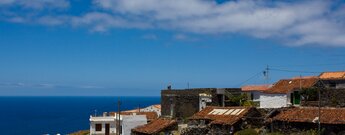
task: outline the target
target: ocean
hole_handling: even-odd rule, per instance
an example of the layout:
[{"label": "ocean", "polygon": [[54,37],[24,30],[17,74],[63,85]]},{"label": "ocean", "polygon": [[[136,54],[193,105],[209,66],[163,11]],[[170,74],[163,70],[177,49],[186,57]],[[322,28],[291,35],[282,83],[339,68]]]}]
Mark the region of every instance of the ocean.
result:
[{"label": "ocean", "polygon": [[[117,103],[118,97],[0,97],[0,128],[1,134],[8,135],[31,135],[54,134],[60,133],[61,134],[66,134],[80,130],[85,130],[89,129],[89,119],[90,115],[94,115],[96,112],[99,116],[104,112],[117,111]],[[127,110],[137,108],[138,106],[145,107],[154,104],[160,104],[160,97],[120,97],[121,103],[121,110]]]}]

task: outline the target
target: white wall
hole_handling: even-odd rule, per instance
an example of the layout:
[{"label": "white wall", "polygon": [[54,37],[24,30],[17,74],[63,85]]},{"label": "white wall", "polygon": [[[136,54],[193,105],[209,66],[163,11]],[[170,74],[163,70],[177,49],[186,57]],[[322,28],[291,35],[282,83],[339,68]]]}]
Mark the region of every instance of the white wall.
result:
[{"label": "white wall", "polygon": [[144,112],[156,112],[159,118],[161,115],[161,109],[154,107],[154,105],[152,105],[145,108],[143,108],[139,111]]},{"label": "white wall", "polygon": [[[105,133],[105,126],[106,124],[110,124],[110,134],[112,134],[116,133],[116,128],[115,121],[91,121],[90,126],[90,134],[93,135],[104,135]],[[96,124],[102,124],[102,130],[100,131],[95,131]]]},{"label": "white wall", "polygon": [[252,100],[256,102],[257,100],[259,103],[260,99],[260,95],[262,95],[262,92],[256,91],[251,92],[253,93],[253,99]]},{"label": "white wall", "polygon": [[278,108],[285,107],[289,106],[286,104],[288,103],[287,101],[288,97],[287,94],[270,94],[262,93],[260,96],[260,108]]},{"label": "white wall", "polygon": [[145,115],[127,115],[129,116],[123,115],[122,118],[123,119],[122,124],[122,135],[130,135],[131,133],[131,129],[135,128],[135,127],[147,124],[147,119]]},{"label": "white wall", "polygon": [[[90,116],[90,134],[93,135],[104,135],[105,133],[105,126],[106,124],[110,124],[110,133],[111,135],[116,133],[116,125],[118,118],[117,120],[116,116],[102,116],[94,117]],[[121,121],[122,130],[122,134],[120,135],[130,135],[131,133],[131,129],[135,128],[135,127],[147,124],[147,120],[146,115],[121,115],[120,119]],[[95,131],[96,129],[96,124],[102,124],[102,130],[100,131]]]}]

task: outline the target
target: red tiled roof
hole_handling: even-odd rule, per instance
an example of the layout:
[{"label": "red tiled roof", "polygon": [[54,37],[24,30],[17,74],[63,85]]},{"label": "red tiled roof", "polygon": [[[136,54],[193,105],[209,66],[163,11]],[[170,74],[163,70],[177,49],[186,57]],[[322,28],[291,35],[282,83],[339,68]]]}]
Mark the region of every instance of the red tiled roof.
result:
[{"label": "red tiled roof", "polygon": [[319,75],[319,78],[322,79],[327,79],[325,80],[330,79],[345,79],[345,71],[340,71],[336,72],[324,72]]},{"label": "red tiled roof", "polygon": [[247,86],[242,86],[241,89],[243,91],[263,91],[267,90],[272,86],[270,85],[245,85]]},{"label": "red tiled roof", "polygon": [[[292,108],[282,112],[273,118],[273,120],[283,121],[292,122],[303,122],[312,123],[318,117],[318,108],[316,107],[305,107],[301,108]],[[321,116],[320,114],[321,121],[319,122],[326,124],[345,124],[345,108],[321,108]]]},{"label": "red tiled roof", "polygon": [[284,94],[296,89],[303,88],[308,88],[312,87],[316,84],[319,79],[316,77],[310,77],[308,78],[302,78],[286,79],[280,80],[276,83],[268,90],[264,91],[265,93],[280,94]]},{"label": "red tiled roof", "polygon": [[177,121],[168,119],[160,118],[158,119],[157,119],[145,125],[137,127],[133,129],[132,130],[132,131],[140,133],[149,134],[154,134],[158,133],[171,126],[175,124],[176,124],[177,127]]},{"label": "red tiled roof", "polygon": [[155,108],[161,109],[161,105],[159,104],[153,105]]},{"label": "red tiled roof", "polygon": [[231,125],[235,124],[237,122],[249,112],[249,111],[254,108],[248,107],[221,107],[209,106],[195,114],[191,117],[188,119],[193,119],[195,120],[200,119],[211,120],[211,124]]},{"label": "red tiled roof", "polygon": [[[145,108],[140,108],[139,110],[139,108],[134,109],[130,110],[123,111],[126,112],[139,112],[140,110],[140,109],[144,109],[147,108],[146,106]],[[156,104],[154,105],[149,106],[147,107],[152,107],[151,106],[158,109],[161,109],[161,105],[160,104]]]},{"label": "red tiled roof", "polygon": [[[146,117],[148,120],[149,121],[153,120],[158,118],[158,116],[156,112],[128,112],[125,111],[120,113],[122,115],[146,115]],[[113,116],[118,112],[110,112],[109,114]]]},{"label": "red tiled roof", "polygon": [[[139,108],[136,109],[128,110],[122,112],[139,112]],[[142,109],[142,108],[141,107],[141,109]]]}]

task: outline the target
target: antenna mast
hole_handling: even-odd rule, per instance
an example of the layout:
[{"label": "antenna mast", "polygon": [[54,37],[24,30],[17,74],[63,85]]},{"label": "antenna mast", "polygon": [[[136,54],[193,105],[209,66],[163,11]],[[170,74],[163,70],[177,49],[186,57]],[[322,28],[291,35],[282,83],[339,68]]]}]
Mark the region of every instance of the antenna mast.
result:
[{"label": "antenna mast", "polygon": [[266,84],[269,84],[269,67],[267,64],[267,66],[263,72],[264,76],[265,76]]},{"label": "antenna mast", "polygon": [[121,105],[120,98],[118,98],[118,110],[117,117],[118,115],[117,122],[117,135],[120,135],[120,126],[121,128],[120,121],[121,123],[120,116],[120,111],[121,113],[120,108]]}]

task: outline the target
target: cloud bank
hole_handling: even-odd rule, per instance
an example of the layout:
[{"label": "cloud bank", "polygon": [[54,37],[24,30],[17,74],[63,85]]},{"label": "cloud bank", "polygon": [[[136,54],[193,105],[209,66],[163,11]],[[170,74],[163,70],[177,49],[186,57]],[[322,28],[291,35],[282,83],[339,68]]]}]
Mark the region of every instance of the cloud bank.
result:
[{"label": "cloud bank", "polygon": [[[75,27],[85,27],[93,31],[103,32],[118,28],[135,29],[161,29],[182,32],[197,34],[220,34],[225,35],[240,34],[256,38],[276,40],[280,41],[284,44],[293,46],[314,45],[345,47],[345,3],[338,1],[297,1],[293,2],[275,1],[246,0],[240,1],[229,1],[221,3],[211,0],[107,0],[93,0],[89,11],[82,14],[77,15],[62,11],[62,9],[68,9],[72,6],[79,6],[77,5],[71,5],[69,1],[63,0],[5,0],[0,2],[0,7],[4,7],[1,14],[1,20],[6,21],[20,23],[35,23],[45,25],[69,25]],[[8,7],[19,7],[24,10],[29,10],[30,12],[23,15],[20,15]]]}]

